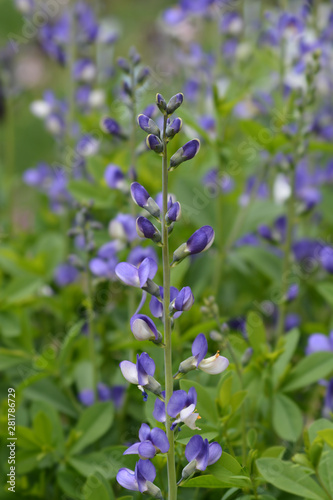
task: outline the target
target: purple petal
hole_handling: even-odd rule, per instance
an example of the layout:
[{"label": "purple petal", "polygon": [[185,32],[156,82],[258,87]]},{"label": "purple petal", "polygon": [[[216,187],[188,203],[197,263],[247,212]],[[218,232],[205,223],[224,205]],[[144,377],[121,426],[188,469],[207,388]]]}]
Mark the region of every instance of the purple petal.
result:
[{"label": "purple petal", "polygon": [[138,269],[134,266],[125,262],[122,262],[117,265],[115,269],[115,272],[119,279],[125,283],[125,284],[136,287],[140,287],[140,283],[138,273]]},{"label": "purple petal", "polygon": [[[144,248],[140,246],[136,246],[138,247],[133,248],[130,253],[127,259],[127,262],[132,264],[137,267],[138,266],[144,261],[144,259],[148,257],[156,262],[158,261],[158,258],[154,248],[153,248],[149,246]],[[153,279],[154,275],[153,277],[150,279]]]},{"label": "purple petal", "polygon": [[165,403],[159,399],[157,398],[155,402],[153,413],[154,418],[158,421],[163,423],[164,422],[166,421],[165,407]]},{"label": "purple petal", "polygon": [[158,265],[157,265],[156,261],[148,257],[143,260],[143,261],[140,266],[138,272],[139,279],[141,288],[145,286],[146,286],[148,278],[152,280],[155,276],[158,269]]},{"label": "purple petal", "polygon": [[175,418],[185,406],[186,405],[187,397],[187,393],[183,390],[176,390],[172,395],[168,403],[167,408],[168,415],[173,418]]},{"label": "purple petal", "polygon": [[197,336],[192,345],[192,353],[194,357],[195,355],[197,362],[197,366],[199,365],[202,360],[203,360],[207,353],[208,347],[207,339],[203,333],[202,333]]},{"label": "purple petal", "polygon": [[207,468],[209,455],[209,444],[208,439],[203,440],[203,445],[200,450],[196,458],[197,464],[196,468],[201,471],[203,471]]},{"label": "purple petal", "polygon": [[135,203],[139,206],[143,208],[145,207],[150,196],[146,189],[141,185],[137,182],[133,182],[131,185],[131,195]]},{"label": "purple petal", "polygon": [[189,463],[190,462],[195,459],[200,452],[201,448],[203,445],[203,438],[199,435],[193,435],[187,444],[185,450],[185,456]]},{"label": "purple petal", "polygon": [[138,383],[143,386],[147,384],[148,382],[148,375],[153,376],[155,372],[155,364],[152,358],[150,358],[148,354],[144,352],[140,355],[141,356],[137,355],[137,361],[136,365],[138,374]]},{"label": "purple petal", "polygon": [[107,276],[108,272],[108,267],[107,263],[103,260],[99,258],[95,258],[90,261],[89,266],[90,269],[93,274],[100,277]]},{"label": "purple petal", "polygon": [[118,188],[124,183],[125,176],[124,175],[120,168],[117,165],[111,164],[107,166],[107,167],[104,174],[104,178],[107,185],[111,188],[117,189]]},{"label": "purple petal", "polygon": [[220,445],[216,442],[214,442],[209,444],[209,452],[208,465],[211,465],[218,461],[222,454],[222,449]]},{"label": "purple petal", "polygon": [[138,448],[140,457],[147,458],[147,459],[152,458],[156,455],[156,449],[154,445],[148,440],[147,440],[140,443]]},{"label": "purple petal", "polygon": [[79,401],[85,406],[89,406],[93,405],[95,400],[94,391],[91,389],[83,389],[83,390],[79,392],[78,397]]},{"label": "purple petal", "polygon": [[163,305],[156,297],[152,296],[151,299],[151,300],[149,305],[151,314],[156,318],[162,318],[163,314]]},{"label": "purple petal", "polygon": [[157,448],[162,452],[160,453],[167,453],[169,449],[170,445],[167,437],[165,432],[161,429],[159,428],[153,428],[150,434],[150,438],[153,444]]},{"label": "purple petal", "polygon": [[191,387],[188,392],[188,397],[186,402],[186,406],[188,406],[192,404],[196,405],[197,403],[197,393],[195,388],[193,387]]},{"label": "purple petal", "polygon": [[135,443],[126,450],[125,451],[123,454],[125,455],[132,454],[139,454],[139,445],[142,443],[138,442],[136,443]]},{"label": "purple petal", "polygon": [[148,439],[149,439],[150,433],[151,432],[150,429],[149,425],[143,423],[140,428],[139,431],[139,437],[140,441],[144,441]]},{"label": "purple petal", "polygon": [[330,338],[327,336],[323,334],[316,333],[314,334],[313,334],[309,337],[308,342],[306,349],[306,354],[309,355],[315,352],[322,351],[329,351],[333,350],[331,345]]},{"label": "purple petal", "polygon": [[139,327],[142,331],[142,328],[138,325],[142,325],[143,329],[145,330],[150,330],[150,336],[154,335],[157,341],[158,335],[157,329],[154,323],[148,316],[141,314],[136,314],[131,318],[130,322],[130,326],[133,333],[135,333],[134,330]]},{"label": "purple petal", "polygon": [[129,469],[125,468],[121,468],[123,469],[120,469],[116,477],[118,483],[123,487],[132,491],[139,491],[139,489],[137,481],[135,477],[135,473]]}]

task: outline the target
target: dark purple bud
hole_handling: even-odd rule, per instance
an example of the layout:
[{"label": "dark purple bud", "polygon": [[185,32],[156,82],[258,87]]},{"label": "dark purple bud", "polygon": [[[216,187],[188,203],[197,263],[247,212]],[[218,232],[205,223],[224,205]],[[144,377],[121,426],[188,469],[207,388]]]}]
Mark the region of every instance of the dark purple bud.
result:
[{"label": "dark purple bud", "polygon": [[166,214],[166,221],[168,225],[179,220],[181,216],[181,206],[179,202],[174,202]]},{"label": "dark purple bud", "polygon": [[161,94],[157,93],[156,96],[156,102],[157,106],[163,114],[166,114],[167,105],[165,100]]},{"label": "dark purple bud", "polygon": [[159,207],[153,198],[149,194],[143,186],[136,182],[131,184],[131,193],[133,201],[139,206],[146,209],[150,214],[156,218],[159,218],[160,214],[160,210]]},{"label": "dark purple bud", "polygon": [[175,170],[180,164],[193,158],[198,152],[200,148],[200,143],[199,139],[193,139],[187,143],[182,147],[171,157],[170,162],[169,171]]},{"label": "dark purple bud", "polygon": [[156,123],[150,118],[144,114],[140,114],[137,119],[140,128],[149,134],[152,134],[159,137],[160,135],[160,130]]},{"label": "dark purple bud", "polygon": [[178,93],[172,97],[169,101],[167,105],[167,109],[166,110],[168,115],[170,115],[174,113],[181,105],[183,102],[184,96],[182,93]]},{"label": "dark purple bud", "polygon": [[120,56],[117,60],[118,67],[123,71],[128,74],[129,72],[130,74],[130,66],[128,62],[125,58],[121,57]]},{"label": "dark purple bud", "polygon": [[183,244],[174,252],[173,257],[172,268],[176,265],[189,255],[192,255],[200,253],[210,248],[213,243],[215,236],[214,231],[211,226],[204,226],[198,230],[189,238],[187,242]]},{"label": "dark purple bud", "polygon": [[160,243],[161,241],[161,235],[157,228],[146,218],[141,216],[136,221],[136,226],[137,232],[140,237],[145,238],[151,239],[156,243]]},{"label": "dark purple bud", "polygon": [[103,131],[117,137],[123,137],[124,135],[120,126],[117,121],[109,117],[108,117],[101,119],[101,127]]},{"label": "dark purple bud", "polygon": [[141,69],[138,74],[136,80],[138,84],[143,84],[146,80],[150,74],[150,71],[148,67],[145,67]]},{"label": "dark purple bud", "polygon": [[151,134],[149,136],[148,134],[146,141],[148,148],[159,154],[163,152],[163,145],[162,141],[155,135]]},{"label": "dark purple bud", "polygon": [[182,120],[179,118],[175,118],[171,123],[167,125],[166,132],[166,136],[170,139],[174,137],[177,133],[179,133],[182,127]]}]

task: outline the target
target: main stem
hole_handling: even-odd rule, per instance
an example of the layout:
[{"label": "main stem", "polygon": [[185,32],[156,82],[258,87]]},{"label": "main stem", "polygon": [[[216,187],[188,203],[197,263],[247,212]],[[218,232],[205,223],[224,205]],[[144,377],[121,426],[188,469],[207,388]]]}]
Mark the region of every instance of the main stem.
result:
[{"label": "main stem", "polygon": [[[171,320],[169,311],[170,299],[170,263],[169,254],[168,231],[165,216],[167,212],[168,198],[168,166],[167,149],[166,134],[167,116],[164,116],[163,136],[164,148],[162,163],[162,188],[163,198],[162,223],[162,240],[163,244],[162,249],[163,271],[163,313],[164,335],[164,342],[165,346],[164,353],[165,377],[165,409],[167,405],[173,393],[172,356],[171,327]],[[167,456],[168,482],[168,500],[177,500],[177,487],[175,461],[174,433],[170,430],[171,424],[170,418],[166,411],[166,431],[170,446]]]}]

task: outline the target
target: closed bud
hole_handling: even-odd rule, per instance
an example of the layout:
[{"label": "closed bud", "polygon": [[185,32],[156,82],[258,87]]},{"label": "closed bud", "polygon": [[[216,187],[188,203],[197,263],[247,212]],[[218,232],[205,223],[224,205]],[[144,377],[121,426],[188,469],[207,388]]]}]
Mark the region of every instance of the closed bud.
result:
[{"label": "closed bud", "polygon": [[158,332],[154,323],[148,316],[141,314],[136,314],[130,319],[130,324],[131,330],[135,338],[140,341],[149,340],[155,343],[161,343],[162,339],[162,336],[160,332]]},{"label": "closed bud", "polygon": [[152,482],[148,481],[147,482],[147,493],[157,500],[163,500],[163,498],[161,490],[155,485]]},{"label": "closed bud", "polygon": [[156,123],[149,117],[143,114],[140,114],[137,119],[137,121],[141,129],[148,133],[148,134],[152,134],[159,137],[160,135],[160,130]]},{"label": "closed bud", "polygon": [[177,118],[172,121],[172,122],[168,124],[166,130],[166,134],[167,138],[171,139],[178,133],[179,133],[182,127],[182,120],[179,118]]},{"label": "closed bud", "polygon": [[180,164],[193,158],[198,152],[200,148],[200,143],[199,139],[193,139],[187,143],[182,147],[171,157],[170,162],[169,171],[175,170]]},{"label": "closed bud", "polygon": [[124,134],[121,127],[116,120],[113,119],[109,117],[107,117],[102,119],[100,125],[103,131],[112,135],[123,139],[126,138],[126,134]]},{"label": "closed bud", "polygon": [[187,242],[183,244],[174,252],[172,266],[173,267],[189,255],[194,255],[205,251],[210,248],[214,241],[215,235],[214,231],[211,226],[204,226],[199,229],[193,233],[193,235],[189,238]]},{"label": "closed bud", "polygon": [[152,134],[148,135],[146,141],[148,148],[159,154],[161,154],[163,151],[163,145],[162,141],[155,135]]},{"label": "closed bud", "polygon": [[123,83],[123,89],[125,93],[129,96],[132,96],[133,94],[133,90],[130,83],[125,80]]},{"label": "closed bud", "polygon": [[142,208],[146,209],[152,216],[158,219],[160,215],[160,209],[158,205],[143,186],[136,182],[131,184],[131,192],[132,198],[135,203]]},{"label": "closed bud", "polygon": [[167,106],[166,102],[162,95],[158,93],[156,95],[156,102],[157,106],[162,113],[165,114],[166,114]]},{"label": "closed bud", "polygon": [[136,226],[137,232],[140,237],[150,239],[156,243],[160,243],[161,241],[161,235],[157,228],[146,218],[141,216],[136,221]]},{"label": "closed bud", "polygon": [[166,110],[168,115],[170,115],[174,113],[181,105],[183,102],[184,97],[182,93],[178,93],[172,97],[168,102]]},{"label": "closed bud", "polygon": [[196,460],[192,460],[183,470],[182,473],[182,477],[180,481],[176,484],[180,485],[187,479],[193,475],[196,471],[196,467],[197,463]]},{"label": "closed bud", "polygon": [[165,217],[168,225],[173,224],[171,223],[176,222],[180,219],[181,215],[181,206],[179,202],[174,202],[167,212]]},{"label": "closed bud", "polygon": [[146,80],[150,74],[150,71],[148,67],[143,67],[139,72],[137,76],[136,80],[138,84],[143,84]]},{"label": "closed bud", "polygon": [[125,58],[121,57],[120,56],[117,60],[118,67],[124,72],[128,74],[129,74],[131,69],[129,64],[127,60]]}]

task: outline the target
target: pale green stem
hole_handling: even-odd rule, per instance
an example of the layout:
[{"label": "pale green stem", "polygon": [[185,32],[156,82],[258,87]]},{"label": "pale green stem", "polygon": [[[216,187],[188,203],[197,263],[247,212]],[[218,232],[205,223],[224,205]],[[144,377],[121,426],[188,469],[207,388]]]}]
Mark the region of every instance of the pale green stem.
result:
[{"label": "pale green stem", "polygon": [[[72,72],[76,57],[76,43],[75,36],[76,30],[75,21],[74,2],[70,0],[69,8],[70,16],[70,37],[68,47],[68,61],[67,84],[68,93],[67,97],[68,101],[68,111],[66,129],[66,151],[69,162],[72,157],[73,139],[72,137],[73,131],[73,125],[75,117],[75,81]],[[71,177],[73,173],[72,170],[73,165],[71,164],[66,165]]]},{"label": "pale green stem", "polygon": [[[162,236],[163,284],[164,295],[163,300],[164,343],[165,345],[164,352],[165,374],[165,409],[167,405],[173,393],[172,355],[171,328],[171,320],[169,311],[170,299],[170,263],[169,254],[168,229],[165,218],[167,212],[168,198],[168,166],[167,147],[166,134],[167,116],[164,116],[163,136],[164,148],[162,163],[162,181],[163,207],[161,219],[162,221]],[[166,411],[166,431],[170,446],[167,456],[168,482],[168,500],[177,500],[177,487],[175,463],[175,456],[174,433],[170,430],[171,424],[171,420]]]}]

